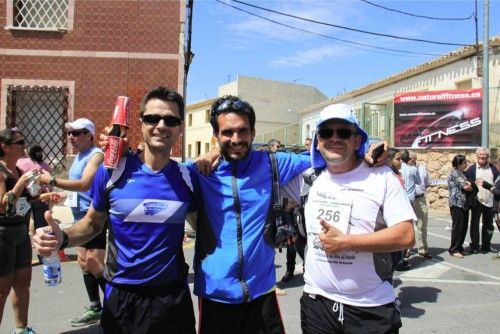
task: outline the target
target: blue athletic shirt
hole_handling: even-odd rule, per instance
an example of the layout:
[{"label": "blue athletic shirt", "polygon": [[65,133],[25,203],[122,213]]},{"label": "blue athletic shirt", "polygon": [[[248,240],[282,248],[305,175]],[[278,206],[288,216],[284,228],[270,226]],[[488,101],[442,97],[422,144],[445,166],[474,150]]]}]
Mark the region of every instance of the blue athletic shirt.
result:
[{"label": "blue athletic shirt", "polygon": [[[85,151],[77,154],[75,157],[68,173],[69,180],[78,180],[82,178],[83,172],[85,168],[92,156],[96,154],[103,154],[102,150],[94,146]],[[92,200],[92,195],[90,188],[87,192],[77,192],[77,207],[72,207],[71,209],[75,220],[78,220],[84,216],[88,210],[89,207]]]},{"label": "blue athletic shirt", "polygon": [[[222,303],[239,304],[250,301],[273,290],[276,282],[274,260],[275,255],[274,248],[268,241],[266,233],[269,222],[268,212],[272,204],[271,194],[272,188],[272,171],[268,152],[251,151],[247,158],[234,162],[222,160],[216,169],[208,176],[198,175],[201,196],[197,227],[194,266],[195,275],[194,294]],[[280,152],[276,154],[280,184],[285,184],[310,166],[310,156]],[[196,172],[195,165],[189,164],[190,170]]]},{"label": "blue athletic shirt", "polygon": [[185,279],[187,274],[182,247],[186,214],[197,207],[193,200],[193,194],[185,181],[187,172],[195,191],[197,187],[196,175],[191,175],[187,168],[172,160],[160,171],[155,172],[141,162],[135,154],[128,153],[124,172],[116,183],[116,187],[106,194],[107,184],[112,172],[101,166],[96,174],[93,185],[93,208],[100,212],[109,212],[109,221],[108,252],[104,277],[112,284],[144,285],[153,286]]}]

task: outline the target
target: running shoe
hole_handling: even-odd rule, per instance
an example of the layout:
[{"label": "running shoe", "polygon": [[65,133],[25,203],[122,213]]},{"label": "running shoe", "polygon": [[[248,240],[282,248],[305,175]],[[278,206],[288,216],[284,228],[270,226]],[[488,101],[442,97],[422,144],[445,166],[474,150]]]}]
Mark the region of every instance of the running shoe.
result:
[{"label": "running shoe", "polygon": [[71,320],[70,324],[74,327],[79,327],[97,323],[100,321],[101,310],[96,308],[90,307],[89,308],[85,307],[85,311],[84,314]]}]

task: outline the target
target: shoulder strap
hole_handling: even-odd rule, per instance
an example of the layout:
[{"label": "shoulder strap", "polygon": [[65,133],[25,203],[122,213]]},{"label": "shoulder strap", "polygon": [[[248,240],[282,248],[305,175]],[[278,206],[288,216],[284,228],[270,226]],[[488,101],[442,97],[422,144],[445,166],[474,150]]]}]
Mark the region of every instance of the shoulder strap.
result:
[{"label": "shoulder strap", "polygon": [[127,158],[126,156],[122,158],[121,158],[118,165],[116,169],[112,170],[110,179],[108,181],[106,185],[106,189],[105,191],[108,195],[110,191],[115,188],[117,183],[123,174],[126,164]]},{"label": "shoulder strap", "polygon": [[280,191],[279,174],[279,170],[277,165],[276,154],[273,152],[268,154],[271,161],[272,173],[272,192],[273,208],[274,210],[279,209],[281,210],[281,198]]},{"label": "shoulder strap", "polygon": [[302,174],[304,181],[301,189],[300,200],[300,205],[294,209],[294,218],[299,235],[304,238],[307,238],[307,233],[305,221],[304,208],[308,198],[308,194],[310,189],[312,185],[319,175],[324,168],[325,167],[317,168],[313,168],[311,167],[304,171]]}]

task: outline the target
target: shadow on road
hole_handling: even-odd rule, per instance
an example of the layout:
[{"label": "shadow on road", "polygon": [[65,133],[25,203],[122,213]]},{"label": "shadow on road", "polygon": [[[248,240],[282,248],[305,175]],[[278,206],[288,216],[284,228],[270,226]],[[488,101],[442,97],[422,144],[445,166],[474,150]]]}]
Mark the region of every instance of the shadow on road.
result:
[{"label": "shadow on road", "polygon": [[303,286],[304,284],[303,274],[295,274],[293,278],[289,281],[284,283],[282,282],[281,281],[281,277],[277,277],[277,280],[276,285],[280,288],[282,289],[291,288]]},{"label": "shadow on road", "polygon": [[79,328],[72,330],[62,332],[59,334],[99,334],[103,333],[101,328],[100,325],[96,324],[95,325],[91,325],[87,327],[83,328]]},{"label": "shadow on road", "polygon": [[[438,295],[443,291],[437,288],[431,287],[419,287],[409,286],[400,288],[398,296],[401,302],[400,310],[402,317],[411,318],[418,318],[424,315],[426,311],[424,310],[425,305],[421,308],[416,307],[417,304],[424,303],[437,303]],[[400,279],[394,279],[394,286],[395,288],[402,283]]]}]

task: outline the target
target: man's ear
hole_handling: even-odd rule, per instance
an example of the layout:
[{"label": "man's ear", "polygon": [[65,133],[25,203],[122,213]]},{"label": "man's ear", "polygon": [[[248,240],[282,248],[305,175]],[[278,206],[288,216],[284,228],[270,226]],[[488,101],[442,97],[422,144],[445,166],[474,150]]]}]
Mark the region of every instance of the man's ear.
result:
[{"label": "man's ear", "polygon": [[357,134],[355,137],[356,141],[356,152],[359,149],[363,140],[363,139],[362,135]]}]

